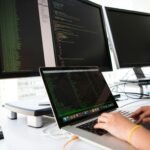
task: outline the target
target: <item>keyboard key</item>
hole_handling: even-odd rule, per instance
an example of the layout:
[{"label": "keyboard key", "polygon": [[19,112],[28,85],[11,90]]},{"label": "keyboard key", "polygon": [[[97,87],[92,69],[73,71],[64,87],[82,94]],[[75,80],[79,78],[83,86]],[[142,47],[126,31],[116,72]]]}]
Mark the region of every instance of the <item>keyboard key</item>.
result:
[{"label": "keyboard key", "polygon": [[94,120],[89,122],[81,125],[77,127],[84,130],[85,130],[89,132],[91,132],[95,134],[102,135],[107,133],[108,132],[102,129],[95,129],[94,126],[97,122],[97,119]]}]

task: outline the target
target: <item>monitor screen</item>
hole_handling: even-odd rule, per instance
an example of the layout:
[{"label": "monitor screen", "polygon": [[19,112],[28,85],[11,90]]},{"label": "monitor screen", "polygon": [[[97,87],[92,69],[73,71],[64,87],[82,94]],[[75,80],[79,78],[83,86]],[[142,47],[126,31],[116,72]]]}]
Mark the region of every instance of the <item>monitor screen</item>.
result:
[{"label": "monitor screen", "polygon": [[0,77],[21,77],[25,76],[38,75],[38,70],[40,66],[44,66],[45,65],[44,60],[43,50],[40,25],[38,7],[38,1],[36,0],[0,0]]},{"label": "monitor screen", "polygon": [[108,71],[112,70],[112,68],[107,39],[105,31],[103,17],[102,10],[101,6],[95,4],[84,0],[48,0],[48,3],[50,18],[53,41],[55,56],[56,66],[99,66],[102,71]]},{"label": "monitor screen", "polygon": [[106,8],[106,10],[113,39],[118,59],[120,67],[135,67],[150,66],[150,14],[146,13],[132,11],[119,9],[113,8]]}]

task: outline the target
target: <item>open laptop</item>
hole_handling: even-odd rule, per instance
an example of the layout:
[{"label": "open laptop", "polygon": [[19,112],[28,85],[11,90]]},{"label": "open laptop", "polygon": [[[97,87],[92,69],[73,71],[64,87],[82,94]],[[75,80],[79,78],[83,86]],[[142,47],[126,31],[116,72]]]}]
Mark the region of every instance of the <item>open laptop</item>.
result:
[{"label": "open laptop", "polygon": [[107,149],[122,150],[133,150],[134,148],[127,143],[116,138],[105,131],[100,129],[94,129],[93,127],[97,120],[97,117],[103,112],[117,110],[118,106],[103,76],[98,67],[53,67],[49,68],[40,68],[40,72],[42,76],[50,101],[57,123],[60,128],[64,130],[72,133],[79,136],[80,138],[99,146],[99,147]]}]

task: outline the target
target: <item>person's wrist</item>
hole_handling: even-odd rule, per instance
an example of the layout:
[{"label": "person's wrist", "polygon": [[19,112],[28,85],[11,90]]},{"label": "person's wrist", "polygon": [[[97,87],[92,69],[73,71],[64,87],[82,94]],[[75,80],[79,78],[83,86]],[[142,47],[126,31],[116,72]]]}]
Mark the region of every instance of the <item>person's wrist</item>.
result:
[{"label": "person's wrist", "polygon": [[130,130],[137,124],[131,123],[129,123],[126,128],[126,130],[124,140],[127,141],[128,141],[128,138]]},{"label": "person's wrist", "polygon": [[132,142],[132,136],[134,136],[134,135],[137,131],[140,127],[141,129],[141,125],[139,125],[135,124],[130,130],[128,134],[128,136],[127,140],[130,145]]}]

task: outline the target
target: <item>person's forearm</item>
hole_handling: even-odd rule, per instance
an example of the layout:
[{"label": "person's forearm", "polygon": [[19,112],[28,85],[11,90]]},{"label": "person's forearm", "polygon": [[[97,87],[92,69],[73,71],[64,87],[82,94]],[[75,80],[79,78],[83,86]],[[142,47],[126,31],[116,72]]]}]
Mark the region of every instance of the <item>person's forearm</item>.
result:
[{"label": "person's forearm", "polygon": [[135,147],[140,150],[150,150],[150,131],[146,129],[141,126],[141,127],[136,130],[133,134],[131,138],[131,139],[130,143]]}]

